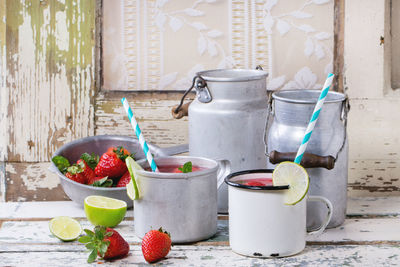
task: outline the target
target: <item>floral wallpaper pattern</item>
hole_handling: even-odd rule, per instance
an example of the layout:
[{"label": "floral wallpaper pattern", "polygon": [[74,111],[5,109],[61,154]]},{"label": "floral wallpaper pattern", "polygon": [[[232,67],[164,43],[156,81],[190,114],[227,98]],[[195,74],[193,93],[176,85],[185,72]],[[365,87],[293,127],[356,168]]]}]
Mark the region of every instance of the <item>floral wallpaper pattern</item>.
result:
[{"label": "floral wallpaper pattern", "polygon": [[303,89],[320,88],[328,72],[332,72],[333,52],[333,0],[165,0],[104,0],[103,57],[104,88],[111,90],[184,90],[188,88],[196,72],[207,69],[226,68],[254,68],[259,65],[269,72],[268,90],[291,89]]}]

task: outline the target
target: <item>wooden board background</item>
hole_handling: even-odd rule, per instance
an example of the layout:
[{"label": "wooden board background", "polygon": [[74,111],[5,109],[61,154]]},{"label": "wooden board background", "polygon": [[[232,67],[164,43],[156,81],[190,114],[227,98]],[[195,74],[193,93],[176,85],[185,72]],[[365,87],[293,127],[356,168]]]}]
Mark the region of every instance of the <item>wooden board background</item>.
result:
[{"label": "wooden board background", "polygon": [[[148,141],[164,147],[188,142],[187,119],[175,120],[171,118],[171,108],[178,103],[182,93],[166,92],[124,92],[102,92],[101,87],[101,49],[99,40],[101,36],[101,0],[78,0],[62,2],[55,0],[35,1],[15,0],[0,0],[0,171],[0,201],[61,200],[67,199],[58,181],[58,177],[47,170],[51,156],[58,147],[69,141],[90,135],[111,134],[134,135],[120,104],[120,98],[125,95],[135,110],[135,114]],[[378,98],[370,95],[364,97],[352,93],[350,100],[352,106],[349,122],[350,156],[349,163],[349,196],[400,195],[399,169],[400,165],[398,137],[393,134],[385,138],[377,138],[371,149],[369,145],[372,136],[380,136],[382,132],[390,133],[397,121],[394,117],[385,118],[376,110],[383,109],[386,114],[399,113],[399,100]],[[340,73],[337,90],[346,90],[344,72],[344,0],[335,0],[335,72]]]}]

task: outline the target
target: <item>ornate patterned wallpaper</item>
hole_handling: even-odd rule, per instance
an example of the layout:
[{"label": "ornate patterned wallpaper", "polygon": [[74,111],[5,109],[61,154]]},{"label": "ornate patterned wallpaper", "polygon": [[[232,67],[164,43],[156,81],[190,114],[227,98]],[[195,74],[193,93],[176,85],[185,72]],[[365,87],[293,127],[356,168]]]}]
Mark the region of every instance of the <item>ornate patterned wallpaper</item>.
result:
[{"label": "ornate patterned wallpaper", "polygon": [[104,0],[103,51],[104,88],[111,90],[184,90],[188,88],[196,72],[207,69],[226,68],[254,68],[259,65],[269,72],[268,89],[272,90],[283,89],[301,89],[320,88],[328,72],[332,71],[333,53],[333,31],[334,13],[333,0],[150,0]]}]

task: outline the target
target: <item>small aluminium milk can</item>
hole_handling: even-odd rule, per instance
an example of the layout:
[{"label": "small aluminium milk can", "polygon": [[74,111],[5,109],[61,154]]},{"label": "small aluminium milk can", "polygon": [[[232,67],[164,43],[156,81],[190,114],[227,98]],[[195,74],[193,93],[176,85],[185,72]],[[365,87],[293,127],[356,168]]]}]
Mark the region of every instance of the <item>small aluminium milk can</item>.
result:
[{"label": "small aluminium milk can", "polygon": [[[188,107],[189,127],[189,152],[191,156],[207,157],[217,160],[229,160],[231,165],[231,171],[235,172],[243,170],[260,169],[266,167],[267,158],[265,154],[263,141],[268,104],[266,82],[267,72],[261,70],[231,69],[221,69],[199,72],[192,82],[196,92],[196,97]],[[225,183],[218,190],[218,213],[228,213],[228,189]],[[189,89],[184,96],[188,93]]]},{"label": "small aluminium milk can", "polygon": [[[301,164],[306,168],[310,178],[310,185],[309,194],[322,196],[330,200],[333,206],[333,213],[328,228],[339,226],[344,222],[346,213],[348,168],[348,143],[346,129],[347,115],[349,108],[347,98],[344,94],[330,91],[328,94],[314,129]],[[286,160],[293,161],[300,145],[315,105],[320,94],[320,90],[288,90],[273,93],[270,101],[268,117],[266,127],[266,150],[269,156],[268,168],[274,168],[275,164]],[[327,217],[325,207],[318,203],[312,202],[307,204],[307,228],[313,231]]]}]

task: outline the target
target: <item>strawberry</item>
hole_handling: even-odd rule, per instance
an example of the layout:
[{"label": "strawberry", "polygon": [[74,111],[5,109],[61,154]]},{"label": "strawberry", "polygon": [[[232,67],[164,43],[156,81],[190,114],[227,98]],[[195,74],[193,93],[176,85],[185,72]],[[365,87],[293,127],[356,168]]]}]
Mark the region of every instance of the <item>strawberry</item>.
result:
[{"label": "strawberry", "polygon": [[112,187],[113,183],[113,181],[106,176],[107,177],[100,177],[96,176],[92,179],[88,180],[88,183],[86,184],[91,185],[97,187]]},{"label": "strawberry", "polygon": [[169,253],[171,246],[171,240],[169,232],[164,232],[161,227],[159,230],[151,230],[144,235],[142,242],[142,252],[144,257],[147,262],[151,263],[163,258]]},{"label": "strawberry", "polygon": [[129,252],[129,245],[118,232],[113,229],[102,226],[96,226],[93,232],[87,229],[83,229],[87,235],[85,235],[79,238],[79,242],[86,244],[85,246],[91,251],[87,261],[89,263],[94,262],[99,255],[102,259],[107,259],[120,258],[126,256]]},{"label": "strawberry", "polygon": [[77,162],[77,165],[81,167],[83,171],[83,174],[85,177],[86,182],[84,183],[87,183],[95,178],[95,173],[93,169],[87,164],[85,160],[81,159],[80,158]]},{"label": "strawberry", "polygon": [[126,157],[130,155],[127,150],[120,146],[121,147],[115,148],[109,148],[107,152],[102,155],[95,169],[96,176],[103,176],[101,177],[107,176],[112,179],[113,178],[121,177],[127,170],[125,162]]},{"label": "strawberry", "polygon": [[131,178],[129,171],[127,171],[119,180],[116,186],[117,187],[124,187],[130,182]]},{"label": "strawberry", "polygon": [[82,184],[86,184],[87,180],[86,176],[84,175],[84,171],[80,165],[74,164],[73,165],[67,168],[67,172],[65,174],[66,177],[74,181]]}]

